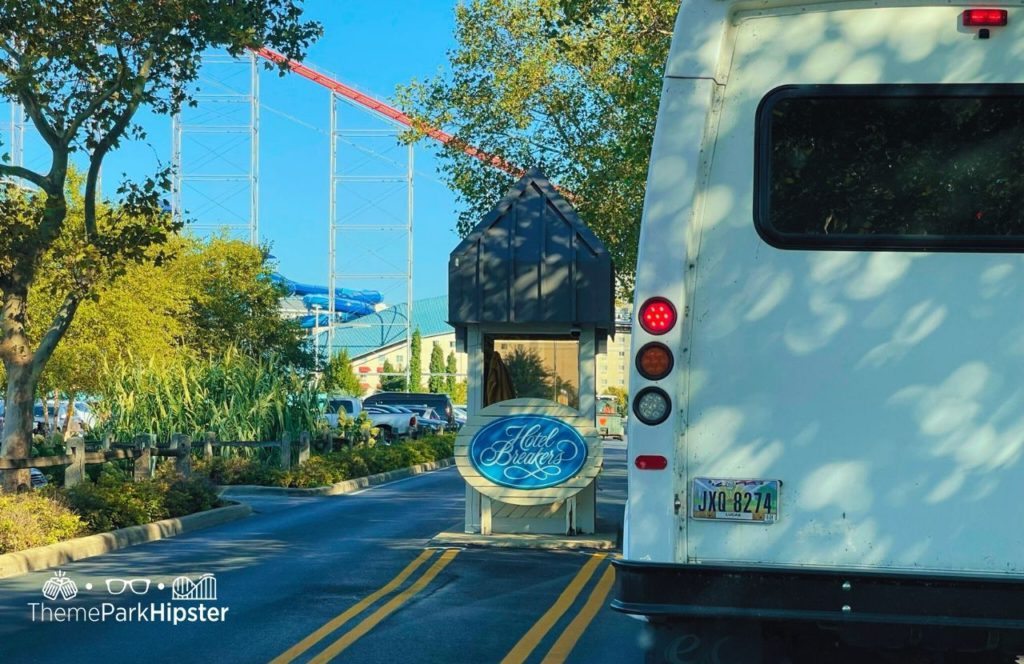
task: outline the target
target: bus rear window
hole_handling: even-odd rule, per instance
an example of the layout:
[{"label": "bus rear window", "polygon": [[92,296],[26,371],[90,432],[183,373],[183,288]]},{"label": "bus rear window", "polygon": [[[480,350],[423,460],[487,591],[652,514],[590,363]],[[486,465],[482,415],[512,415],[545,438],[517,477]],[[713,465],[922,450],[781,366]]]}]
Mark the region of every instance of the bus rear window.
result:
[{"label": "bus rear window", "polygon": [[790,86],[774,90],[762,100],[757,116],[756,176],[754,213],[757,230],[768,243],[781,248],[976,251],[1024,251],[1024,85],[1000,85],[846,85]]}]

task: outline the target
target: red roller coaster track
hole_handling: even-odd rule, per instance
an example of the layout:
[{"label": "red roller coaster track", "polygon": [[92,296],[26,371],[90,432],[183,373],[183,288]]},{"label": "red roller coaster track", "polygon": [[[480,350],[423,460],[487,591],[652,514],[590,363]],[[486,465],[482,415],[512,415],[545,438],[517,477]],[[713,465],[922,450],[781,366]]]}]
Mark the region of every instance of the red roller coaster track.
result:
[{"label": "red roller coaster track", "polygon": [[[275,63],[283,63],[295,73],[324,87],[395,122],[408,127],[416,127],[432,138],[446,145],[454,141],[461,143],[456,137],[439,129],[417,123],[405,113],[379,100],[358,91],[308,66],[290,59],[284,55],[265,47],[251,50],[257,55]],[[524,170],[495,155],[490,154],[464,142],[460,148],[468,155],[518,177],[523,176]]]}]

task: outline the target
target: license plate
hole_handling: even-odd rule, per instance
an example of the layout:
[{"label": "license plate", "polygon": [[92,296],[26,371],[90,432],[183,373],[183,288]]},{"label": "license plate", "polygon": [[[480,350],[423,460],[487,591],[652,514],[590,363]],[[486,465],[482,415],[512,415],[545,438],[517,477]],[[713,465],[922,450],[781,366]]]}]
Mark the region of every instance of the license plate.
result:
[{"label": "license plate", "polygon": [[781,480],[698,478],[694,478],[691,496],[691,517],[696,519],[761,523],[773,523],[777,520],[779,512],[779,497]]}]

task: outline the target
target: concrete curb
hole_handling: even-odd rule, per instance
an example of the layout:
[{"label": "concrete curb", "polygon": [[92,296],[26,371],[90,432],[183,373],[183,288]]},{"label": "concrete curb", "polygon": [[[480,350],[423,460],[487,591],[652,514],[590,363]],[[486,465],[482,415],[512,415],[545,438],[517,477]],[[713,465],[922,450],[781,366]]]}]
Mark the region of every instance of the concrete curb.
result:
[{"label": "concrete curb", "polygon": [[166,519],[151,523],[78,538],[28,550],[0,555],[0,579],[16,576],[107,553],[119,549],[219,525],[243,518],[252,513],[252,507],[244,504],[235,504],[177,518]]},{"label": "concrete curb", "polygon": [[440,532],[431,540],[430,545],[464,546],[475,547],[532,549],[549,550],[591,550],[608,551],[616,549],[617,541],[616,535],[600,533],[589,535],[566,536],[562,535],[530,534],[496,534],[488,536],[458,532]]},{"label": "concrete curb", "polygon": [[329,486],[308,488],[273,487],[254,485],[228,485],[221,487],[220,496],[225,497],[233,497],[251,495],[327,496],[346,494],[374,486],[452,466],[455,458],[451,457],[439,461],[420,464],[411,467],[344,481]]}]

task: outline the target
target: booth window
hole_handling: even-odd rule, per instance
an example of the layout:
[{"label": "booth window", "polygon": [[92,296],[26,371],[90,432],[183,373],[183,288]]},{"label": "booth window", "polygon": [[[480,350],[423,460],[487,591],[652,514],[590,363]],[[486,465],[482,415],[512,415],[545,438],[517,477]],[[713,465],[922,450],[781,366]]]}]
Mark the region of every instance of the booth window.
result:
[{"label": "booth window", "polygon": [[[572,339],[537,339],[523,338],[515,339],[486,337],[485,342],[485,375],[484,406],[506,399],[531,397],[547,399],[575,408],[579,408],[579,342]],[[500,371],[507,374],[508,380],[507,386],[492,373],[497,367],[492,353],[496,353],[502,366]]]},{"label": "booth window", "polygon": [[781,87],[767,94],[757,110],[754,215],[756,229],[766,242],[780,248],[868,250],[1024,251],[1024,180],[1019,173],[1024,160],[1024,85],[904,85],[821,85]]}]

